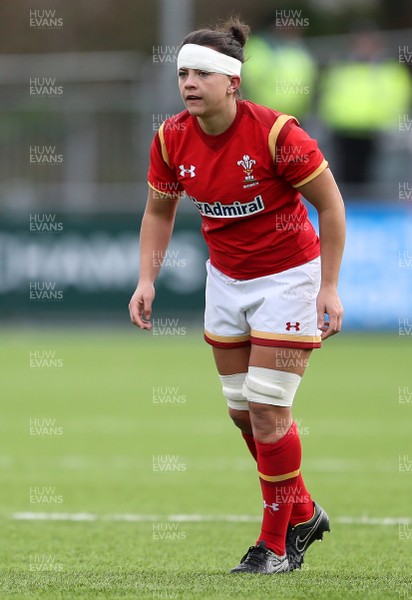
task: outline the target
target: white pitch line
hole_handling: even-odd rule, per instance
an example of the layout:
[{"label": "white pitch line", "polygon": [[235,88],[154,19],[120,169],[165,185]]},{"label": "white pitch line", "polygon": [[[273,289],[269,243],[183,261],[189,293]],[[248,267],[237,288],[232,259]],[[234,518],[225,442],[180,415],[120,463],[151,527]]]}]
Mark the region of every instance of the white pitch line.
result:
[{"label": "white pitch line", "polygon": [[[103,521],[120,522],[189,522],[197,523],[206,522],[235,522],[252,523],[261,521],[261,516],[245,515],[212,515],[190,514],[151,515],[149,514],[119,514],[99,515],[92,513],[36,512],[18,512],[11,515],[11,519],[22,521],[64,521],[87,522]],[[347,525],[382,525],[387,526],[404,525],[408,525],[412,524],[412,519],[405,517],[396,518],[390,517],[384,517],[380,518],[363,516],[362,517],[343,516],[333,518],[331,522]]]}]

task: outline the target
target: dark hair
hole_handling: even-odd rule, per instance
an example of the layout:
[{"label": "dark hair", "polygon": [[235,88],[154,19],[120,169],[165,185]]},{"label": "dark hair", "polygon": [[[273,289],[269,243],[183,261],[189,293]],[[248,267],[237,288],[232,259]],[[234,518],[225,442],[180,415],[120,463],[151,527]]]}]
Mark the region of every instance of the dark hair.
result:
[{"label": "dark hair", "polygon": [[237,59],[243,63],[245,61],[243,49],[249,36],[250,30],[248,25],[240,21],[238,17],[232,16],[223,25],[217,26],[213,29],[202,29],[189,33],[182,42],[181,47],[187,44],[196,44],[204,46],[208,46],[224,54]]}]

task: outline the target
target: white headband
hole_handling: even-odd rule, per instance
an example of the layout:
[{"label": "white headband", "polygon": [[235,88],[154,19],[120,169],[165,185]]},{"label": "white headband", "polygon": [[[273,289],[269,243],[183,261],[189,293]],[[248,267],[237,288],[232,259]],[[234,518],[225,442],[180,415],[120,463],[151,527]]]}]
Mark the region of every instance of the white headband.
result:
[{"label": "white headband", "polygon": [[205,46],[194,44],[185,44],[181,49],[178,55],[177,62],[178,70],[182,68],[190,68],[203,71],[223,74],[231,76],[240,76],[241,72],[242,62],[239,60]]}]

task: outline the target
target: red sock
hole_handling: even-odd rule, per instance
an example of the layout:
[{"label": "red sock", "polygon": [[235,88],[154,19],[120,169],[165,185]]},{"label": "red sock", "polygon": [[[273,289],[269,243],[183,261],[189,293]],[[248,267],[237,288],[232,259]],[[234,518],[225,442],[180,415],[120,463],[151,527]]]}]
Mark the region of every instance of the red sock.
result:
[{"label": "red sock", "polygon": [[246,433],[242,431],[242,435],[247,445],[250,452],[255,460],[257,461],[257,452],[255,442],[253,435],[249,434],[246,434]]},{"label": "red sock", "polygon": [[263,539],[266,543],[267,547],[279,555],[285,554],[285,541],[287,529],[294,501],[301,459],[301,448],[299,436],[294,422],[287,433],[277,443],[260,443],[255,440],[258,470],[264,503],[264,508],[261,532],[256,544]]},{"label": "red sock", "polygon": [[301,474],[298,475],[296,486],[295,498],[289,522],[292,526],[302,523],[311,519],[314,513],[314,505],[310,495],[306,488]]},{"label": "red sock", "polygon": [[[293,505],[289,523],[290,525],[294,526],[300,523],[306,522],[312,518],[314,511],[314,507],[312,499],[305,485],[301,472],[298,476],[296,484],[295,500]],[[257,453],[255,441],[253,435],[242,432],[242,435],[247,445],[250,452],[255,460],[257,460]]]}]

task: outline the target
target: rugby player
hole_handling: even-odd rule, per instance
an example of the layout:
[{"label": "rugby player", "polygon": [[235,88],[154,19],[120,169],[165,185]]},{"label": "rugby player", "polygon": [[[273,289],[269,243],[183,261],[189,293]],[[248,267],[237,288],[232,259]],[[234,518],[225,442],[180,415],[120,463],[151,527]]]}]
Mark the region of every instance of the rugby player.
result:
[{"label": "rugby player", "polygon": [[[186,110],[164,121],[154,138],[150,156],[148,200],[141,226],[141,250],[139,283],[128,305],[132,322],[142,329],[149,329],[155,290],[154,285],[160,266],[152,257],[165,254],[172,233],[176,210],[182,194],[186,193],[201,214],[203,235],[208,247],[205,320],[205,340],[211,345],[231,419],[240,430],[256,463],[263,499],[263,515],[261,529],[256,541],[247,551],[232,573],[278,573],[300,568],[307,548],[330,529],[327,513],[311,498],[301,474],[301,445],[297,426],[292,417],[292,404],[312,350],[321,347],[322,341],[340,331],[343,311],[337,290],[338,277],[344,245],[345,229],[343,201],[332,174],[316,142],[300,126],[294,117],[241,99],[239,92],[244,50],[249,28],[237,19],[231,19],[222,28],[193,31],[183,40],[178,57],[178,85]],[[302,195],[316,208],[319,219],[319,239],[309,219]]]}]

